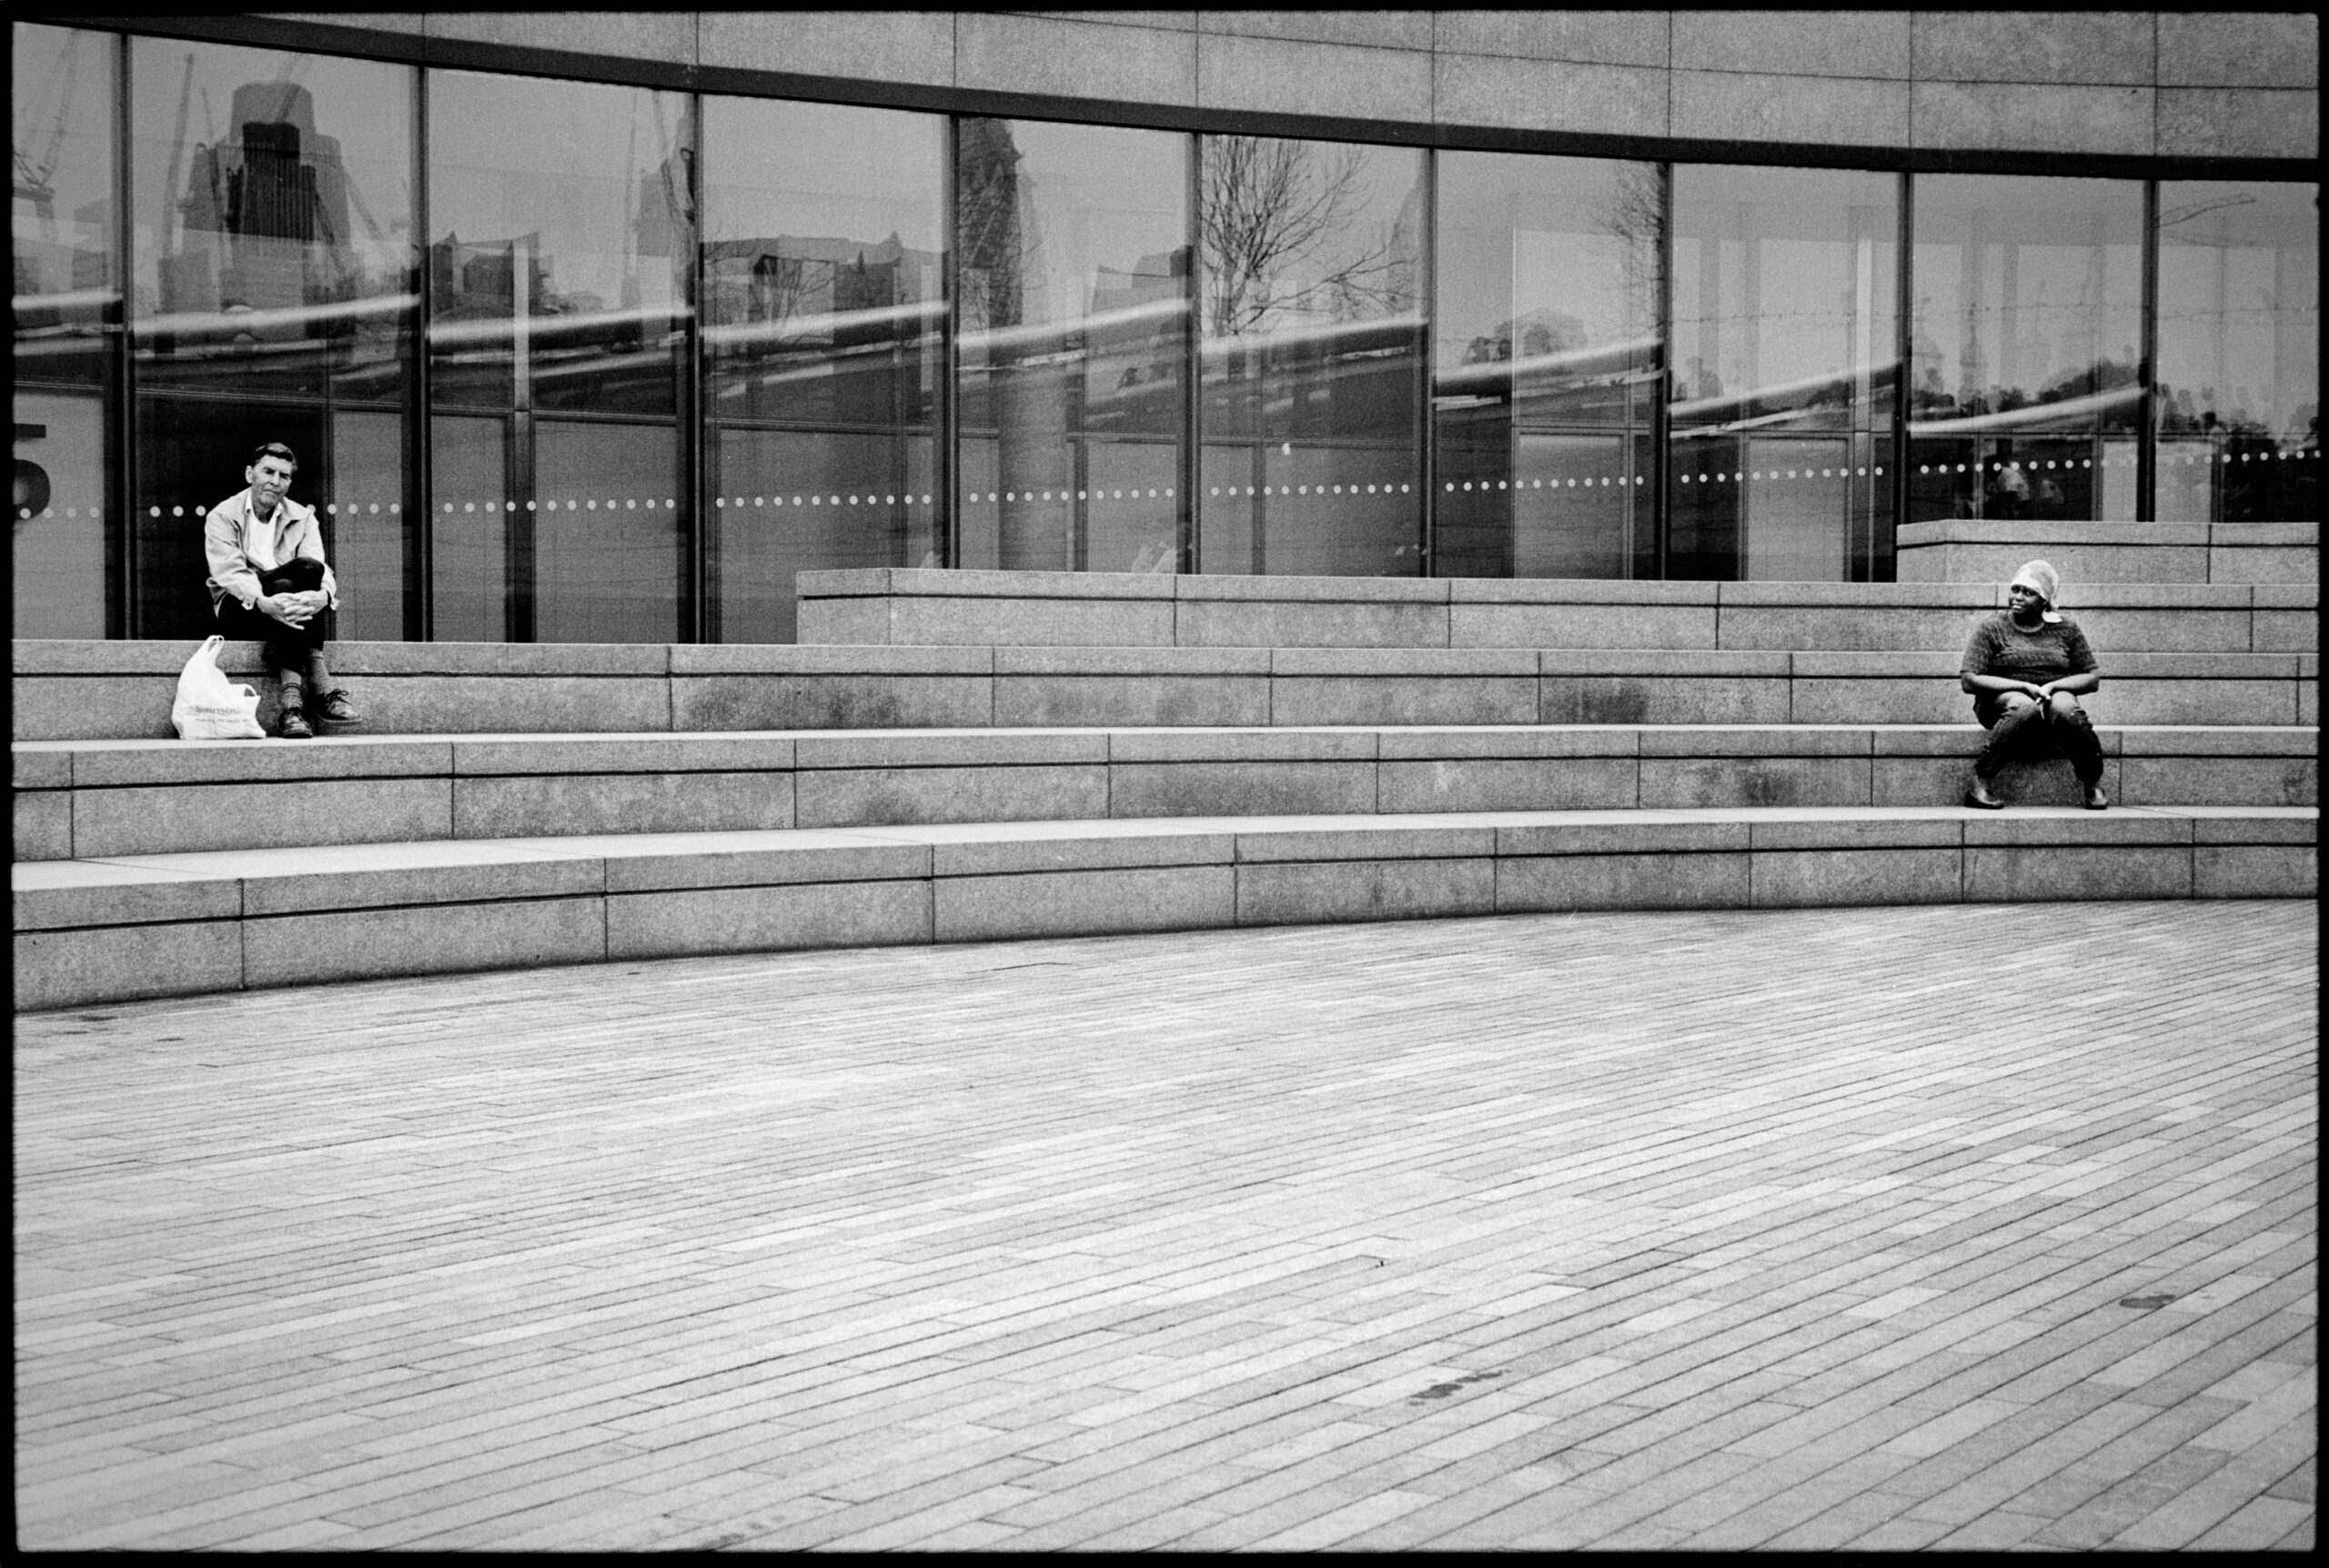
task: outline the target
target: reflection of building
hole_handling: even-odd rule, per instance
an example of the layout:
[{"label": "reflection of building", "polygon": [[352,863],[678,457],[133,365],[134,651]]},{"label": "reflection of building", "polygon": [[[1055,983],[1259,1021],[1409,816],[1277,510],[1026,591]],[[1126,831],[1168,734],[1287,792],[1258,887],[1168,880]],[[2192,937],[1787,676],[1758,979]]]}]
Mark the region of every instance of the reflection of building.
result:
[{"label": "reflection of building", "polygon": [[232,99],[233,139],[194,150],[184,196],[176,209],[182,229],[176,251],[162,259],[163,308],[167,311],[283,308],[345,297],[351,290],[355,266],[349,242],[348,186],[337,139],[316,133],[312,95],[305,86],[279,82],[237,86]]},{"label": "reflection of building", "polygon": [[[907,247],[894,232],[878,243],[841,237],[781,236],[707,242],[703,246],[706,286],[718,297],[711,314],[722,320],[776,322],[804,317],[840,317],[916,302],[926,297],[923,279],[936,279],[943,258],[938,254]],[[865,330],[863,325],[836,319],[829,329],[843,334]]]},{"label": "reflection of building", "polygon": [[536,314],[555,310],[549,282],[550,261],[542,252],[538,234],[495,241],[464,241],[455,235],[430,246],[429,272],[438,314],[449,318],[505,318],[511,315],[520,297],[518,256],[525,256],[523,296]]},{"label": "reflection of building", "polygon": [[1588,340],[1584,323],[1573,315],[1540,308],[1502,322],[1490,333],[1470,338],[1463,356],[1463,363],[1473,364],[1508,361],[1516,357],[1535,357],[1586,347]]}]

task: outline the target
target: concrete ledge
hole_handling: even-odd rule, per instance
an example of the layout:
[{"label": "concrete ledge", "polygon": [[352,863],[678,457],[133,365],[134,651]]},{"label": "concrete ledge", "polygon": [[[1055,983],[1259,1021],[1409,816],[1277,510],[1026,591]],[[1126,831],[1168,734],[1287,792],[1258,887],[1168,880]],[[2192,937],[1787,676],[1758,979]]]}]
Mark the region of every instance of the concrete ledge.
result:
[{"label": "concrete ledge", "polygon": [[[1916,525],[1903,538],[1933,538],[1933,548],[2005,551],[2012,561],[1947,577],[1931,571],[1896,583],[1681,582],[1582,579],[1448,579],[913,571],[802,574],[803,641],[1061,645],[1081,641],[1150,647],[1866,648],[1960,645],[1973,620],[2005,603],[2004,581],[2024,558],[2053,549],[2066,575],[2066,603],[2074,612],[2131,608],[2173,612],[2166,619],[2105,619],[2118,648],[2141,648],[2181,618],[2216,610],[2199,640],[2185,628],[2160,648],[2205,647],[2240,652],[2253,648],[2249,587],[2313,576],[2289,564],[2307,525],[2050,525],[2046,539],[2024,536],[2034,525],[1971,522]],[[2181,575],[2118,565],[2089,570],[2071,548],[2180,552]],[[2253,570],[2209,573],[2209,551],[2253,558]],[[1169,621],[1131,609],[1130,604],[1175,604]]]},{"label": "concrete ledge", "polygon": [[[534,648],[535,676],[351,676],[348,685],[368,717],[361,740],[379,749],[362,759],[323,754],[322,742],[182,742],[184,778],[248,779],[428,773],[433,755],[394,744],[566,732],[620,736],[952,728],[1108,726],[1943,722],[1967,710],[1954,678],[1961,647],[1952,628],[1949,642],[1923,649],[1844,647],[1770,648],[1301,647],[1237,648],[961,647],[660,650],[699,672],[658,677],[566,674]],[[2182,642],[2180,650],[2104,648],[2104,690],[2089,705],[2098,719],[2133,723],[2310,723],[2317,699],[2317,618],[2310,609],[2153,611],[2132,606],[2093,611],[2095,620],[2157,621],[2156,641]],[[166,739],[173,677],[106,673],[107,652],[86,673],[20,675],[15,681],[16,741]],[[1872,615],[1856,633],[1837,610],[1824,623],[1834,644],[1872,638],[1890,622]],[[305,761],[243,762],[271,750],[299,753]],[[1778,627],[1767,639],[1793,646],[1810,639]],[[47,644],[48,648],[106,650],[130,645]]]},{"label": "concrete ledge", "polygon": [[2318,579],[2318,522],[2242,523],[2069,523],[1966,519],[1905,525],[1896,536],[1896,572],[1903,582],[2004,582],[2024,560],[2042,556],[2062,572],[2066,588],[2105,583],[2197,584],[2252,584]]},{"label": "concrete ledge", "polygon": [[[1199,727],[902,730],[711,735],[543,735],[413,743],[322,739],[299,746],[106,741],[18,743],[15,814],[15,859],[35,862],[243,849],[251,820],[267,821],[277,847],[627,835],[973,820],[1353,811],[1394,813],[1679,806],[1944,805],[1957,801],[1982,734],[1942,699],[1934,722]],[[2123,805],[2309,805],[2317,801],[2317,731],[2303,726],[2097,726],[2112,797]],[[2065,764],[2040,759],[2009,768],[2000,785],[2011,800],[2075,805]],[[1890,688],[1836,682],[1838,710],[1863,713]],[[1320,682],[1321,701],[1366,699],[1369,682]],[[1517,681],[1507,696],[1516,709],[1534,702],[1532,683]]]},{"label": "concrete ledge", "polygon": [[1175,597],[1185,604],[1218,601],[1279,604],[1352,604],[1427,606],[1444,605],[1451,599],[1451,579],[1343,577],[1288,577],[1195,574],[1169,578]]},{"label": "concrete ledge", "polygon": [[1944,807],[1452,813],[1420,819],[1356,815],[935,825],[854,834],[782,831],[643,837],[614,854],[609,839],[466,841],[342,850],[264,850],[16,867],[16,997],[19,1009],[406,974],[690,953],[1563,909],[1753,907],[1957,900],[2314,895],[2316,809],[2028,810],[1999,817]]}]

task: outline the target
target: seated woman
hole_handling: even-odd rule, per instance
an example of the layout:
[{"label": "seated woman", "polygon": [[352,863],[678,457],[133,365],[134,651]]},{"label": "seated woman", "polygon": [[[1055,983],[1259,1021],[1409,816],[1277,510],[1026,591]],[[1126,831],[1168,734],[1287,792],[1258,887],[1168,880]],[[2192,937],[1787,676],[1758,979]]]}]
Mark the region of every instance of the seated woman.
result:
[{"label": "seated woman", "polygon": [[2098,663],[2080,628],[2052,608],[2059,591],[2059,575],[2048,562],[2033,559],[2020,569],[2009,588],[2010,608],[1985,618],[1969,640],[1961,668],[1961,688],[1975,698],[1975,716],[1991,734],[1977,761],[1964,804],[1982,809],[2001,809],[2004,804],[1988,787],[2008,762],[2021,757],[2058,753],[2068,758],[2082,787],[2084,807],[2102,810],[2109,802],[2101,784],[2103,764],[2099,740],[2077,698],[2100,687]]}]

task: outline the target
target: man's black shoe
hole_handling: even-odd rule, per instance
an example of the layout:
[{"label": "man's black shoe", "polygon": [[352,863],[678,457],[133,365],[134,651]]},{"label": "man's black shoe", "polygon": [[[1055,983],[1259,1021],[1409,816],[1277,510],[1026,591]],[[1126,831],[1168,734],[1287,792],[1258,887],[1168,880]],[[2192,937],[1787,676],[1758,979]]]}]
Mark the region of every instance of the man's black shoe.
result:
[{"label": "man's black shoe", "polygon": [[1987,781],[1976,777],[1963,797],[1963,803],[1970,808],[1991,810],[2002,809],[2006,803],[1990,791]]},{"label": "man's black shoe", "polygon": [[302,709],[297,707],[287,707],[282,709],[279,716],[278,736],[287,739],[313,739],[313,732],[307,721]]},{"label": "man's black shoe", "polygon": [[337,689],[319,694],[315,699],[318,709],[317,720],[327,728],[334,729],[353,727],[361,723],[361,716],[344,690]]},{"label": "man's black shoe", "polygon": [[2100,810],[2107,809],[2109,803],[2107,795],[2099,783],[2082,785],[2082,803],[2085,809],[2092,810]]}]

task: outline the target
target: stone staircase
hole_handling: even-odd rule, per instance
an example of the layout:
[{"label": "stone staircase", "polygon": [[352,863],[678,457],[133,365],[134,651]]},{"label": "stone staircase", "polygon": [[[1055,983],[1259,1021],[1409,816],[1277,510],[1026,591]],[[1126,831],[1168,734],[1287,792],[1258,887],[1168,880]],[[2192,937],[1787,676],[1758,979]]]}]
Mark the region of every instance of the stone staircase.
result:
[{"label": "stone staircase", "polygon": [[[170,739],[166,714],[187,643],[15,643],[15,999],[19,1009],[457,970],[781,949],[1538,910],[2103,898],[2313,896],[2317,814],[2317,590],[2311,585],[2096,586],[2070,606],[2103,655],[2105,687],[2092,699],[2114,809],[2084,813],[2059,761],[2009,771],[2001,816],[1957,805],[1980,736],[1953,676],[1967,626],[1999,601],[1994,586],[1396,581],[894,571],[804,574],[801,646],[338,644],[335,663],[370,719],[367,734],[303,742]],[[256,674],[256,645],[233,645],[228,671]]]}]

